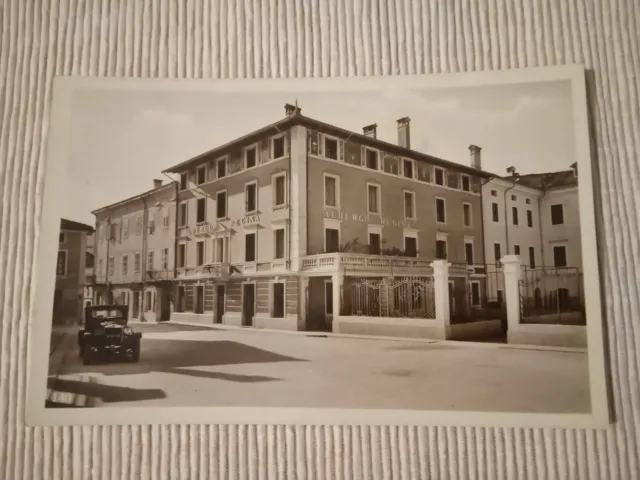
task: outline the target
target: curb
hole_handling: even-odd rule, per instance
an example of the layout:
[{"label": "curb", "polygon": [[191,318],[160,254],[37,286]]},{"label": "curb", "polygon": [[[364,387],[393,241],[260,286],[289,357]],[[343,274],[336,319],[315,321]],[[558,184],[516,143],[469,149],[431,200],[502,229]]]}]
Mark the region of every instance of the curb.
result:
[{"label": "curb", "polygon": [[486,348],[520,350],[552,351],[570,353],[587,353],[588,350],[584,348],[560,347],[533,345],[461,341],[436,339],[364,335],[356,334],[345,334],[329,332],[316,332],[283,330],[249,327],[241,327],[218,324],[202,324],[194,322],[167,321],[158,323],[173,325],[179,325],[201,327],[213,330],[220,330],[261,333],[300,336],[322,338],[336,338],[357,339],[391,341],[395,341],[426,344],[439,344],[475,348]]}]

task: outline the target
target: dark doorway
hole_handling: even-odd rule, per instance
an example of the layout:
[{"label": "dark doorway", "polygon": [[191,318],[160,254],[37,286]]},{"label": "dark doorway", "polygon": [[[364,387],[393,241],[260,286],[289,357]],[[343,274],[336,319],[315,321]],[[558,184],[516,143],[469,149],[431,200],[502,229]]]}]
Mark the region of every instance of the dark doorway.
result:
[{"label": "dark doorway", "polygon": [[162,290],[160,293],[160,321],[167,321],[170,319],[171,303],[170,294],[166,291]]},{"label": "dark doorway", "polygon": [[255,285],[251,283],[247,283],[242,285],[242,326],[252,326],[255,310]]},{"label": "dark doorway", "polygon": [[219,323],[219,324],[223,323],[223,318],[225,311],[225,285],[216,285],[216,303],[215,312],[214,323]]},{"label": "dark doorway", "polygon": [[132,314],[132,318],[138,318],[140,315],[140,301],[141,293],[139,292],[134,292],[133,295],[133,303]]}]

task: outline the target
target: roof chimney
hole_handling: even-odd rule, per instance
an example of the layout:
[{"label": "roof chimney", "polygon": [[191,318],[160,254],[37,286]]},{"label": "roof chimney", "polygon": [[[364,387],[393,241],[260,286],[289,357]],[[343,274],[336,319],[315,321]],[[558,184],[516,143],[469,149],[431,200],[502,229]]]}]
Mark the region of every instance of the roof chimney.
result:
[{"label": "roof chimney", "polygon": [[159,179],[154,179],[153,182],[154,189],[156,189],[162,186],[163,180]]},{"label": "roof chimney", "polygon": [[291,116],[300,114],[301,112],[301,108],[299,108],[296,103],[296,105],[292,105],[287,103],[285,106],[285,113],[287,117],[291,117]]},{"label": "roof chimney", "polygon": [[376,139],[377,137],[377,124],[372,124],[364,127],[363,128],[363,134],[366,136]]},{"label": "roof chimney", "polygon": [[578,169],[577,162],[572,163],[570,166],[573,171],[575,177],[579,176],[578,175]]},{"label": "roof chimney", "polygon": [[398,132],[398,142],[399,146],[409,149],[411,148],[410,141],[410,117],[404,117],[397,120]]},{"label": "roof chimney", "polygon": [[470,163],[471,167],[482,171],[481,154],[481,148],[475,145],[471,145],[467,148],[469,148],[470,154]]}]

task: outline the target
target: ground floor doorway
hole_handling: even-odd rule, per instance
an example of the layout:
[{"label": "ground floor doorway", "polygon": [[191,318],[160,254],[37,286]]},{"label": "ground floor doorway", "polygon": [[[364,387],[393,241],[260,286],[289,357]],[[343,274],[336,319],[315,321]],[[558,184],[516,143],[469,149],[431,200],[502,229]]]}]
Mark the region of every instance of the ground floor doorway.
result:
[{"label": "ground floor doorway", "polygon": [[246,283],[242,285],[242,326],[252,326],[254,318],[255,312],[255,284],[251,283]]},{"label": "ground floor doorway", "polygon": [[215,295],[216,300],[215,307],[214,319],[214,323],[220,324],[223,323],[223,320],[225,312],[225,285],[216,285]]}]

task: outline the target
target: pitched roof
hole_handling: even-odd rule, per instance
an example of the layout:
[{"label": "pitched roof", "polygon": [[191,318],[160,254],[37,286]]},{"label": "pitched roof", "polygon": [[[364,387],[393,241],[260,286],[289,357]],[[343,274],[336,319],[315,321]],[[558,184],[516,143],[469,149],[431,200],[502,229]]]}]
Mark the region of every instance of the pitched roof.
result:
[{"label": "pitched roof", "polygon": [[[555,188],[561,188],[574,187],[578,185],[578,179],[574,172],[573,168],[572,170],[568,170],[553,172],[534,174],[519,175],[519,182],[520,184],[541,190],[545,190]],[[514,176],[504,177],[509,180],[513,180]]]},{"label": "pitched roof", "polygon": [[94,227],[86,224],[66,219],[62,218],[61,221],[61,230],[78,231],[83,231],[89,233],[94,233]]},{"label": "pitched roof", "polygon": [[196,156],[164,170],[163,173],[178,173],[188,167],[208,156],[214,155],[221,156],[239,145],[252,143],[265,135],[276,133],[296,125],[301,125],[327,131],[343,137],[356,139],[359,143],[412,159],[425,161],[431,164],[445,168],[451,168],[471,174],[487,178],[493,175],[485,171],[479,170],[469,166],[426,154],[359,133],[355,132],[327,123],[297,113],[260,129],[254,131]]}]

